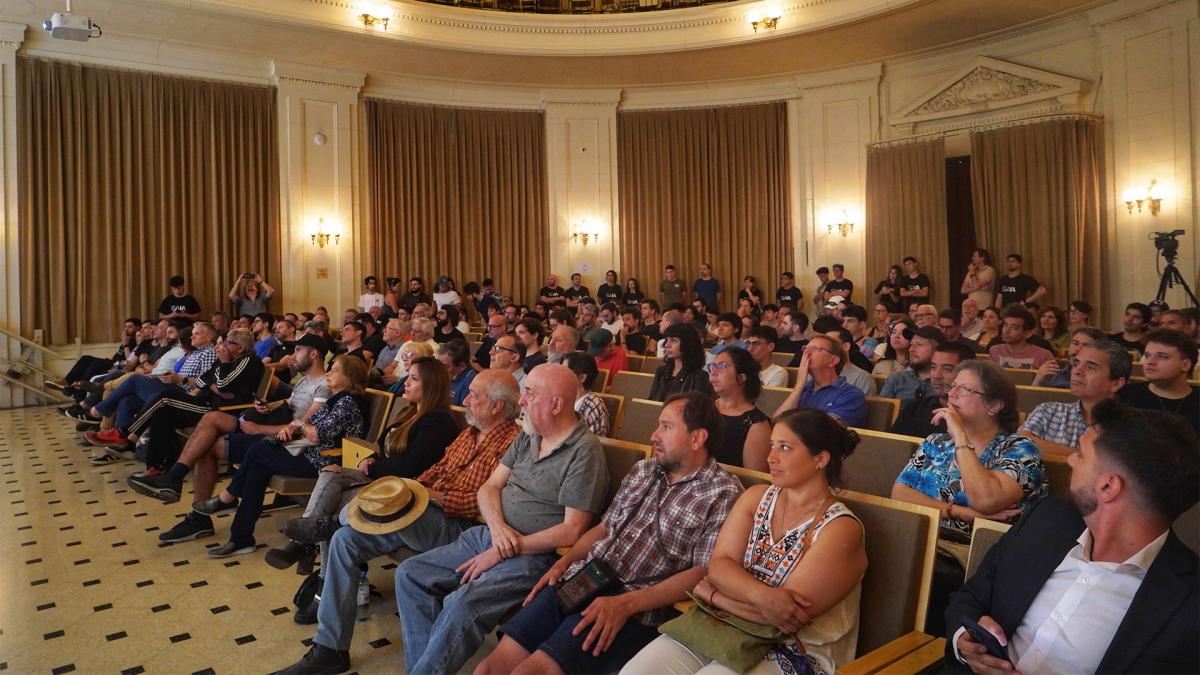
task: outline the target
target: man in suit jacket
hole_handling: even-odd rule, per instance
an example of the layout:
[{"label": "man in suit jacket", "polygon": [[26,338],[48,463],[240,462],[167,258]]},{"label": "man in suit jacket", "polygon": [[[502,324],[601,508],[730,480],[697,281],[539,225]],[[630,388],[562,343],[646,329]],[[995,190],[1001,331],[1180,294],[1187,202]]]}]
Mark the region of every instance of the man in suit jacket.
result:
[{"label": "man in suit jacket", "polygon": [[[1177,417],[1154,411],[1137,411],[1107,400],[1094,408],[1092,425],[1080,439],[1080,446],[1069,459],[1072,468],[1070,501],[1046,499],[1034,506],[989,552],[978,572],[952,596],[945,616],[948,633],[946,663],[949,671],[987,673],[1200,672],[1200,602],[1197,591],[1197,556],[1169,529],[1172,522],[1200,498],[1200,460],[1195,433]],[[1008,660],[993,657],[961,627],[964,615],[979,622],[1007,649]]]}]

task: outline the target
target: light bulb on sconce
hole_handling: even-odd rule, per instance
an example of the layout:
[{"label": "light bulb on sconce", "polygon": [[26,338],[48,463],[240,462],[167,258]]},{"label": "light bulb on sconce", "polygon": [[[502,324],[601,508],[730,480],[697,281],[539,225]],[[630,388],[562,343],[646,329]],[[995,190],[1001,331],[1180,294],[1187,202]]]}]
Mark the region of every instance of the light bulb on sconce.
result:
[{"label": "light bulb on sconce", "polygon": [[1121,197],[1129,214],[1133,214],[1135,205],[1139,214],[1143,211],[1143,204],[1148,205],[1151,216],[1157,216],[1161,210],[1163,198],[1161,189],[1158,185],[1156,179],[1152,179],[1146,187],[1134,186],[1126,189]]},{"label": "light bulb on sconce", "polygon": [[331,237],[335,246],[340,243],[340,228],[334,227],[327,229],[323,218],[318,218],[315,229],[310,236],[312,243],[318,247],[323,249],[330,241]]},{"label": "light bulb on sconce", "polygon": [[388,28],[388,25],[393,15],[392,8],[386,4],[379,4],[377,5],[356,5],[353,11],[356,17],[365,27],[369,28],[379,25],[385,32]]},{"label": "light bulb on sconce", "polygon": [[843,238],[847,237],[853,232],[854,224],[850,219],[846,210],[841,210],[841,222],[834,223],[832,219],[827,221],[827,233],[832,236],[835,225]]},{"label": "light bulb on sconce", "polygon": [[586,219],[573,227],[571,237],[572,243],[580,244],[585,247],[590,243],[599,243],[600,235],[599,228],[589,225]]},{"label": "light bulb on sconce", "polygon": [[761,28],[765,30],[770,29],[776,29],[781,18],[782,12],[777,6],[770,6],[763,9],[754,10],[748,17],[750,23],[755,34]]}]

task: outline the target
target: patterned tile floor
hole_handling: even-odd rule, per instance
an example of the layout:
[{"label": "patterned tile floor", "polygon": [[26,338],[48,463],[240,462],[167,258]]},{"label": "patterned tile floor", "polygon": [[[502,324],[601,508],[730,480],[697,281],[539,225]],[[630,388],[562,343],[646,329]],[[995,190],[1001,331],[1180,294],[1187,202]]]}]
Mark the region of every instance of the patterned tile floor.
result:
[{"label": "patterned tile floor", "polygon": [[[295,625],[291,598],[302,577],[266,566],[261,549],[284,542],[278,527],[300,512],[294,508],[269,513],[257,524],[258,553],[221,560],[207,558],[206,549],[226,541],[229,514],[217,518],[215,537],[160,547],[156,533],[171,527],[187,508],[183,503],[168,506],[130,491],[124,479],[139,468],[133,461],[92,467],[81,434],[54,407],[0,411],[0,579],[0,671],[15,673],[265,673],[288,666],[304,654],[315,627]],[[372,599],[368,620],[357,623],[350,661],[358,673],[403,672],[403,657],[393,592],[392,560],[374,560],[368,576],[382,597]],[[495,644],[491,637],[480,655]]]}]

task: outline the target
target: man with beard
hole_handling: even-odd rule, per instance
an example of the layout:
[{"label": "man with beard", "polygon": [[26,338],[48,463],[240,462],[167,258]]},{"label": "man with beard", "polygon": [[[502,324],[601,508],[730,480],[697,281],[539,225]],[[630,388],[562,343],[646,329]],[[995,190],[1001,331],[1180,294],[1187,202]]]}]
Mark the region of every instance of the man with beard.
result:
[{"label": "man with beard", "polygon": [[[1200,655],[1195,641],[1200,629],[1200,601],[1197,594],[1197,557],[1170,528],[1175,519],[1197,503],[1200,487],[1197,436],[1182,419],[1157,411],[1138,411],[1109,400],[1096,406],[1089,426],[1068,461],[1072,467],[1069,502],[1050,497],[1034,505],[989,551],[977,573],[951,597],[945,614],[948,633],[944,663],[951,672],[999,673],[1004,672],[1200,672]],[[998,641],[1006,658],[994,656],[962,626],[965,618],[975,621]]]}]

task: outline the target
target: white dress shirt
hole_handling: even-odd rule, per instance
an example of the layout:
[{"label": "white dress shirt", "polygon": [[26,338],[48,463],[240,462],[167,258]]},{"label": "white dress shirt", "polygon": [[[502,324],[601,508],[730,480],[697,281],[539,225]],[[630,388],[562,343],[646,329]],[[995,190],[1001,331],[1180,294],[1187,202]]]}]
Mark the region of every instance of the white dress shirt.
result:
[{"label": "white dress shirt", "polygon": [[[1046,581],[1028,609],[1007,647],[1010,659],[1019,672],[1029,675],[1040,673],[1095,673],[1149,569],[1165,543],[1169,529],[1122,563],[1091,561],[1092,535],[1086,528],[1077,542]],[[954,651],[958,658],[957,643],[965,628],[961,628],[954,634]]]}]

